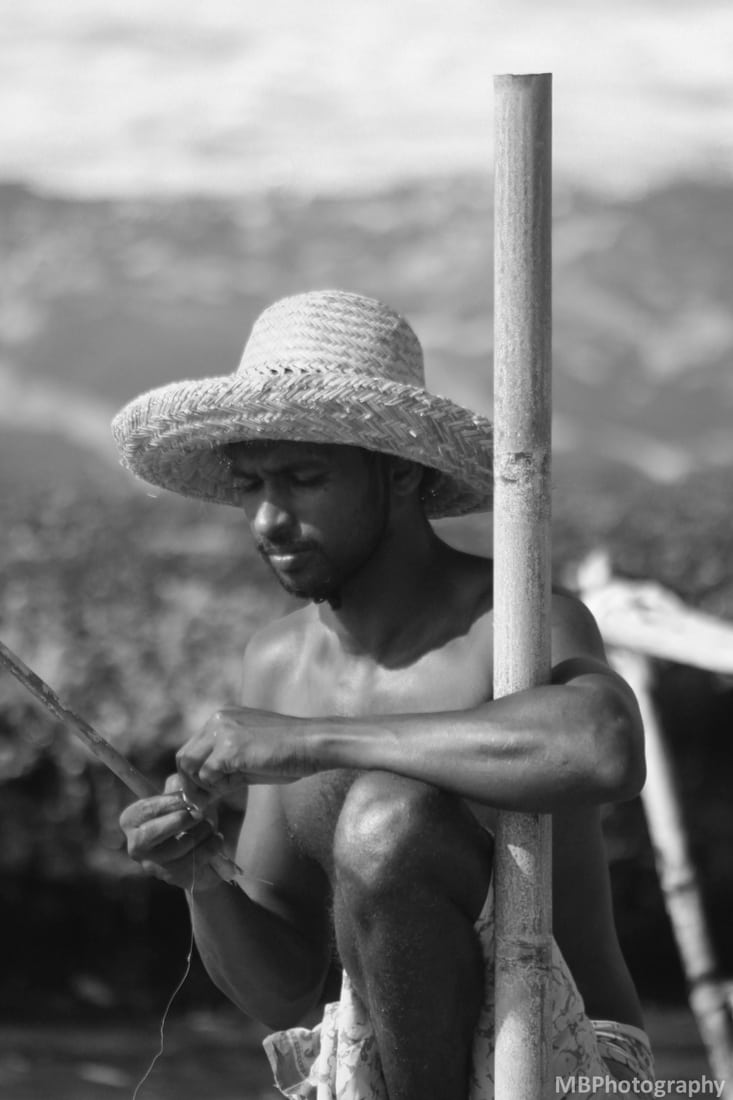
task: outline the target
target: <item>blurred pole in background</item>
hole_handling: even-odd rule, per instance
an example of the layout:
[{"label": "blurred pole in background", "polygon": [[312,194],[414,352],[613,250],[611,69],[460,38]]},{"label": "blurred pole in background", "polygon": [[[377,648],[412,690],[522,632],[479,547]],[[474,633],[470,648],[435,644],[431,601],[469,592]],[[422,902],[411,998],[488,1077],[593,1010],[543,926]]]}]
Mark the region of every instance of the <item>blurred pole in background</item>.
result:
[{"label": "blurred pole in background", "polygon": [[610,661],[633,689],[639,702],[644,725],[647,766],[647,779],[642,796],[660,882],[687,981],[690,1005],[706,1049],[713,1076],[724,1085],[723,1100],[733,1100],[733,1021],[729,991],[720,973],[717,956],[709,933],[699,880],[690,849],[680,804],[671,756],[667,748],[652,693],[653,674],[649,657],[629,650],[613,649]]},{"label": "blurred pole in background", "polygon": [[690,1004],[714,1077],[724,1084],[724,1100],[733,1100],[733,987],[722,975],[706,913],[701,885],[690,845],[679,792],[673,755],[664,734],[654,690],[654,662],[658,660],[677,662],[726,675],[733,675],[733,624],[690,607],[655,580],[626,580],[613,575],[608,551],[596,550],[577,566],[575,588],[594,615],[608,649],[610,663],[632,687],[640,705],[645,733],[647,780],[641,795],[663,896],[685,974]]},{"label": "blurred pole in background", "polygon": [[[494,694],[495,698],[549,681],[551,370],[551,74],[495,77],[495,174],[494,505]],[[550,1003],[548,993],[551,950],[551,820],[548,815],[500,813],[496,841],[496,1033],[495,1094],[498,1100],[537,1100],[552,1093],[549,1075]]]}]

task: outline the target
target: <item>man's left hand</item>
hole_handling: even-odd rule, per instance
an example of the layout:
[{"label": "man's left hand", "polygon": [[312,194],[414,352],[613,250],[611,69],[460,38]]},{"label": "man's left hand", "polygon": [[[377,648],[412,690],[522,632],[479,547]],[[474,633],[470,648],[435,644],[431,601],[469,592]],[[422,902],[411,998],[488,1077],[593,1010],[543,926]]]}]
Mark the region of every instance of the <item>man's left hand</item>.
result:
[{"label": "man's left hand", "polygon": [[186,796],[199,806],[215,799],[231,795],[233,791],[255,784],[290,783],[314,770],[306,765],[303,741],[298,735],[298,719],[252,708],[237,707],[218,710],[208,721],[200,734],[188,741],[177,753],[177,767]]}]

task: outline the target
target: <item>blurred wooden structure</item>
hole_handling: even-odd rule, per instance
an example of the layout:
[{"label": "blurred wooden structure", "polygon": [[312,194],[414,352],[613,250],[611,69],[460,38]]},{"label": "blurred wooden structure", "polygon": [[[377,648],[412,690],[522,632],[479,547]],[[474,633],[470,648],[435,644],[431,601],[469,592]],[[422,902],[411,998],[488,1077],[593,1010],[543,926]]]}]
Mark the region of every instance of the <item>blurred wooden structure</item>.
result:
[{"label": "blurred wooden structure", "polygon": [[689,608],[673,594],[654,583],[626,581],[613,577],[607,555],[597,552],[578,567],[576,588],[596,619],[609,651],[609,660],[635,691],[643,717],[646,737],[647,779],[642,798],[665,902],[687,978],[691,1008],[707,1052],[713,1076],[724,1085],[724,1100],[733,1100],[733,985],[721,977],[683,820],[671,756],[666,745],[653,694],[654,658],[669,660],[733,676],[733,625]]}]

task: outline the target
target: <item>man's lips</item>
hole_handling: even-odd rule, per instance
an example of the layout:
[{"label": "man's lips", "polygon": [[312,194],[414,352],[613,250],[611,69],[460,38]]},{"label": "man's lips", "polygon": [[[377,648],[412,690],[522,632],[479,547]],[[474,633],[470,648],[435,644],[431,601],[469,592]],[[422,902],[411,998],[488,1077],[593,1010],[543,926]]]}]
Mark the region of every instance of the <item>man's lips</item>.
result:
[{"label": "man's lips", "polygon": [[286,556],[310,551],[315,548],[309,544],[273,544],[260,542],[256,545],[260,553],[268,557],[281,555]]},{"label": "man's lips", "polygon": [[268,547],[260,547],[260,553],[269,561],[276,566],[283,567],[298,564],[304,557],[313,552],[313,548],[306,546],[290,546],[274,547],[270,546]]}]

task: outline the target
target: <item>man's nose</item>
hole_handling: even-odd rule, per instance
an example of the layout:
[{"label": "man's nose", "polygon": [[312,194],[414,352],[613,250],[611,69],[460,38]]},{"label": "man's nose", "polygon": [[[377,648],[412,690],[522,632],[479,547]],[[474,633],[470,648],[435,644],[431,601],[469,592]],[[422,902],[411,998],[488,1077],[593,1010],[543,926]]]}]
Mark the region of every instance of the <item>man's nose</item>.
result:
[{"label": "man's nose", "polygon": [[253,533],[260,539],[273,540],[290,530],[293,524],[293,517],[289,510],[279,501],[272,499],[263,499],[259,503],[252,522]]}]

